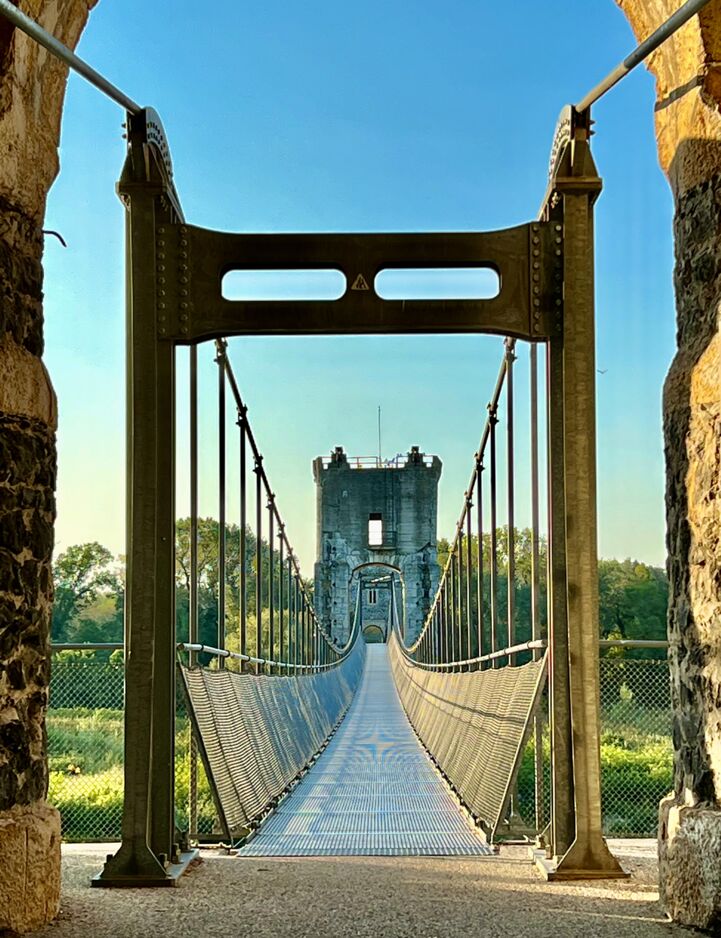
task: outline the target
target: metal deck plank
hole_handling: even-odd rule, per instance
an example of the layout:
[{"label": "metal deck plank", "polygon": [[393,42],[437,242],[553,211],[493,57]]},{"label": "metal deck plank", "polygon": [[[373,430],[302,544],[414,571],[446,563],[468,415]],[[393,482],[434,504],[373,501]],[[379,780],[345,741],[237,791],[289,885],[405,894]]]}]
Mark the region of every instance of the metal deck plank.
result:
[{"label": "metal deck plank", "polygon": [[392,678],[387,645],[368,645],[363,678],[347,717],[314,767],[288,795],[250,843],[238,851],[238,856],[484,856],[492,852],[481,834],[471,824],[416,737],[401,706]]}]

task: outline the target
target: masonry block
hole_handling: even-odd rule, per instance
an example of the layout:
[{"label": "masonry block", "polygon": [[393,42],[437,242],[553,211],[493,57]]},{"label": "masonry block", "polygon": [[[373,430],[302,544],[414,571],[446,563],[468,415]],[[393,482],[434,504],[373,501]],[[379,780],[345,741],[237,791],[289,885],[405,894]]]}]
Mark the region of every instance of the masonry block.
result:
[{"label": "masonry block", "polygon": [[0,878],[0,934],[5,930],[20,934],[35,930],[52,921],[59,911],[60,899],[61,836],[60,815],[56,809],[43,801],[27,806],[15,806],[0,813],[0,867],[2,871]]}]

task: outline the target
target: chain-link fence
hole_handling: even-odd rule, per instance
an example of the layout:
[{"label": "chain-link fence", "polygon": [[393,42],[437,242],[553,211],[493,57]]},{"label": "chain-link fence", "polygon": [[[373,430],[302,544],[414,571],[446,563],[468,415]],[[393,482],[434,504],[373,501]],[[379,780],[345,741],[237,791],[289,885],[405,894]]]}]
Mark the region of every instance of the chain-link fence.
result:
[{"label": "chain-link fence", "polygon": [[[121,649],[90,648],[57,650],[53,657],[49,708],[47,722],[49,761],[49,799],[61,812],[63,838],[67,841],[112,841],[120,839],[123,796],[123,690],[124,674]],[[190,790],[195,791],[193,825],[196,832],[209,833],[213,830],[215,814],[210,790],[199,760],[195,755],[195,771],[191,770],[189,722],[183,701],[179,699],[176,717],[175,760],[176,810],[180,829],[188,829]]]},{"label": "chain-link fence", "polygon": [[[609,641],[600,661],[602,808],[604,834],[613,837],[656,837],[659,800],[673,788],[673,748],[671,738],[671,707],[668,663],[665,657],[639,657],[639,655],[664,655],[663,651],[619,643],[615,648]],[[538,815],[538,828],[543,829],[550,819],[550,747],[547,723],[544,718],[540,739],[540,759],[536,755],[536,745],[533,737],[528,743],[519,774],[516,806],[520,817],[532,828]],[[542,764],[542,780],[538,810],[536,804],[536,764]],[[540,711],[547,714],[547,703],[545,699]]]},{"label": "chain-link fence", "polygon": [[49,801],[60,809],[64,839],[71,841],[114,840],[119,838],[122,812],[123,772],[123,672],[122,651],[98,650],[64,650],[53,655],[49,708],[47,722],[49,761]]},{"label": "chain-link fence", "polygon": [[601,717],[602,800],[604,831],[610,837],[656,837],[659,800],[673,788],[673,749],[671,737],[671,709],[668,662],[664,659],[619,657],[601,657],[600,665]]},{"label": "chain-link fence", "polygon": [[[120,837],[123,783],[123,678],[122,651],[98,650],[64,651],[54,654],[48,726],[50,773],[49,799],[61,812],[64,838],[69,841],[116,840]],[[604,830],[608,836],[655,837],[659,799],[672,789],[672,746],[670,734],[670,700],[668,666],[665,659],[639,658],[631,647],[607,650],[600,662],[602,787]],[[196,804],[190,828],[205,833],[213,832],[216,817],[209,787],[198,760],[193,772],[189,723],[183,703],[179,701],[176,725],[176,808],[180,828],[187,828],[193,800]],[[530,740],[518,778],[516,806],[521,817],[533,828],[536,795],[534,739]],[[540,735],[543,779],[539,820],[542,828],[548,820],[550,808],[550,755],[547,725],[542,725]]]}]

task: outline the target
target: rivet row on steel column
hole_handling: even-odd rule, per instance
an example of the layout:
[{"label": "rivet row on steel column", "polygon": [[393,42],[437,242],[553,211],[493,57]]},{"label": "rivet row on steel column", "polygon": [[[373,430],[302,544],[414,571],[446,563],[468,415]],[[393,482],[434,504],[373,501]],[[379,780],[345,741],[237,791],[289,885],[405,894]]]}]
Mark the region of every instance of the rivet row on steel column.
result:
[{"label": "rivet row on steel column", "polygon": [[[197,372],[198,355],[197,345],[191,345],[189,351],[189,478],[190,489],[189,494],[190,520],[189,533],[190,541],[189,612],[188,641],[193,645],[199,643],[198,620],[198,395]],[[188,801],[189,813],[188,820],[190,837],[196,837],[198,829],[198,762],[197,741],[191,727],[189,745],[189,788]],[[189,664],[191,668],[197,666],[197,652],[189,652]]]},{"label": "rivet row on steel column", "polygon": [[[262,457],[258,454],[255,458],[254,470],[256,477],[256,569],[255,573],[256,587],[255,607],[256,617],[256,658],[263,658],[262,627],[262,607],[263,587],[262,564],[262,531],[263,527],[262,518],[263,512],[262,489]],[[257,674],[261,672],[262,665],[256,665]]]},{"label": "rivet row on steel column", "polygon": [[[248,561],[247,552],[247,433],[246,420],[247,408],[240,404],[238,411],[239,438],[239,483],[240,495],[239,546],[239,561],[240,565],[239,580],[239,645],[241,654],[247,654],[247,625],[248,609],[247,586],[247,565]],[[242,665],[241,670],[246,666]]]},{"label": "rivet row on steel column", "polygon": [[[217,355],[216,360],[218,367],[218,588],[217,611],[217,648],[225,649],[225,618],[226,598],[225,594],[226,576],[226,432],[225,428],[226,406],[226,398],[225,347],[222,339],[216,342]],[[219,657],[217,664],[219,669],[225,668],[225,658]]]},{"label": "rivet row on steel column", "polygon": [[[498,648],[498,598],[497,594],[498,566],[497,520],[496,429],[497,419],[495,407],[490,411],[489,423],[490,492],[490,553],[490,650],[493,654]],[[493,659],[492,664],[493,669],[498,666],[498,659]]]},{"label": "rivet row on steel column", "polygon": [[[507,450],[507,641],[508,648],[516,645],[515,620],[515,477],[514,454],[514,383],[513,379],[515,355],[514,350],[515,342],[506,339],[506,408]],[[516,664],[516,655],[511,655],[508,662],[511,666]]]},{"label": "rivet row on steel column", "polygon": [[[268,551],[269,555],[268,568],[268,598],[269,620],[269,637],[268,641],[269,645],[268,656],[270,660],[275,660],[275,655],[274,590],[274,538],[275,534],[274,529],[274,495],[270,493],[267,505],[268,513]],[[274,670],[272,664],[269,668],[269,674]]]}]

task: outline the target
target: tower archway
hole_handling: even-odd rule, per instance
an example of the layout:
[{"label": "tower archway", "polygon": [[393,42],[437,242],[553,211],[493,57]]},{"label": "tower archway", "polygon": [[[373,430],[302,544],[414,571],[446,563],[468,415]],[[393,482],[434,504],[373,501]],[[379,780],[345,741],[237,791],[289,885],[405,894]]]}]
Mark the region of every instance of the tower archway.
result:
[{"label": "tower archway", "polygon": [[360,619],[360,634],[367,643],[384,643],[389,640],[395,611],[399,630],[403,635],[405,623],[405,585],[402,568],[392,563],[368,561],[358,564],[353,570],[349,579],[349,595]]}]

